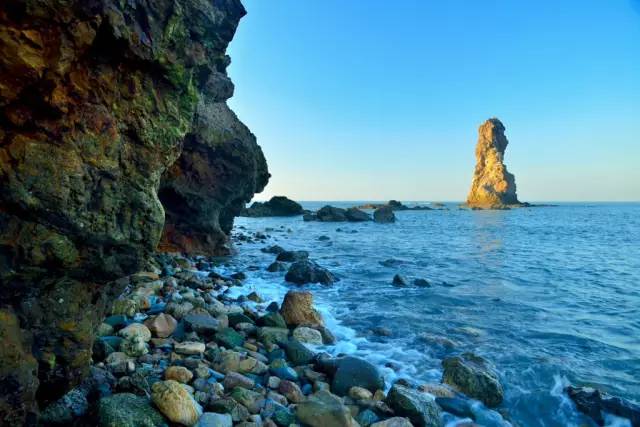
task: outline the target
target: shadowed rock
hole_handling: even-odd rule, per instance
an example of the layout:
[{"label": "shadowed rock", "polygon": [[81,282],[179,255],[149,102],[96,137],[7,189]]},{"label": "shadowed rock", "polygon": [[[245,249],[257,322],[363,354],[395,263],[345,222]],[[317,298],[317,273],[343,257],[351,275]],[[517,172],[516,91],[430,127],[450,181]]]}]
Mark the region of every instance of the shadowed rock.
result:
[{"label": "shadowed rock", "polygon": [[604,412],[628,419],[634,427],[640,426],[640,405],[634,403],[617,397],[612,396],[595,389],[584,387],[577,387],[569,386],[565,390],[570,398],[573,400],[579,410],[592,418],[600,426],[605,425]]},{"label": "shadowed rock", "polygon": [[[109,302],[128,284],[127,280],[112,281],[140,269],[157,246],[163,230],[166,210],[165,248],[215,254],[225,252],[226,236],[233,218],[254,193],[263,187],[268,176],[262,154],[252,135],[223,102],[234,92],[225,70],[230,60],[224,53],[245,11],[239,0],[158,0],[151,2],[44,0],[33,2],[5,0],[0,7],[0,219],[0,311],[7,321],[0,323],[0,337],[13,344],[0,350],[0,418],[6,425],[19,425],[36,420],[39,406],[55,400],[81,381],[88,369],[95,330]],[[158,193],[163,173],[161,198]]]},{"label": "shadowed rock", "polygon": [[300,204],[283,196],[275,196],[266,202],[255,202],[248,208],[243,210],[240,216],[257,217],[286,216],[303,215],[303,209]]}]

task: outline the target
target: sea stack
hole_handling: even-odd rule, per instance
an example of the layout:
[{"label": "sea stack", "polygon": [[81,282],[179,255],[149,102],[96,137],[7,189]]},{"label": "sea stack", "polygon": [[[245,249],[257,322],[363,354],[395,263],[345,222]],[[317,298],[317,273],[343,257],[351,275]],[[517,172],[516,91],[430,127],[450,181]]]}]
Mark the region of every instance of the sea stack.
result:
[{"label": "sea stack", "polygon": [[491,118],[483,123],[479,128],[479,136],[476,148],[476,164],[471,189],[467,199],[467,205],[472,208],[491,209],[502,209],[514,206],[522,206],[517,197],[515,179],[514,175],[508,172],[503,160],[508,141],[504,133],[505,128],[501,121],[496,118]]}]

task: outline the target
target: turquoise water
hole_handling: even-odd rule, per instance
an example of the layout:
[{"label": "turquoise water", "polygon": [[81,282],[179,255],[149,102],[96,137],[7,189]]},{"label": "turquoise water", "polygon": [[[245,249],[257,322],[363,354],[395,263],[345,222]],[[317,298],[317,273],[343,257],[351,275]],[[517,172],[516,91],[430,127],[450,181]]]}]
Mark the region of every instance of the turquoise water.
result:
[{"label": "turquoise water", "polygon": [[[491,360],[499,370],[507,395],[502,406],[516,424],[530,426],[582,425],[586,422],[560,392],[567,383],[596,386],[619,396],[640,402],[640,204],[564,204],[553,207],[526,208],[507,211],[465,211],[451,204],[448,211],[398,211],[396,224],[303,222],[301,218],[238,218],[235,231],[267,231],[270,237],[265,243],[246,243],[237,246],[238,253],[231,263],[264,268],[274,257],[258,250],[268,244],[278,244],[288,249],[306,249],[312,258],[342,279],[331,288],[311,286],[318,304],[342,341],[329,351],[356,353],[383,367],[389,380],[402,376],[416,382],[439,381],[442,357],[469,349]],[[280,298],[290,285],[284,283],[282,273],[250,272],[249,285],[274,298]],[[432,288],[394,288],[390,282],[396,272],[411,278],[425,278],[431,282]],[[372,335],[371,328],[381,326],[392,330],[390,338]],[[396,259],[398,266],[384,267],[379,261]],[[306,203],[305,208],[316,209],[325,203]],[[320,235],[330,236],[330,241],[318,241]],[[443,346],[441,336],[454,342]],[[331,203],[348,207],[357,203]]]}]

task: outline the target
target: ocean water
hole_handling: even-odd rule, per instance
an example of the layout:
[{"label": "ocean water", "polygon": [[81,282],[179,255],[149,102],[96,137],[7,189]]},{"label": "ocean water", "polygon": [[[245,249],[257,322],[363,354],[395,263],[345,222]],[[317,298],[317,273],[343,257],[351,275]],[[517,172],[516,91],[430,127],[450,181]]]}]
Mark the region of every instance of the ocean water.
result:
[{"label": "ocean water", "polygon": [[[237,254],[228,260],[232,268],[248,272],[247,284],[268,299],[279,300],[293,286],[284,282],[283,273],[268,273],[264,269],[275,257],[259,251],[267,245],[278,244],[290,250],[309,250],[311,258],[341,278],[333,287],[307,286],[340,342],[324,351],[357,354],[380,366],[389,381],[402,377],[416,383],[440,380],[443,357],[468,350],[488,358],[496,367],[505,388],[505,400],[500,409],[518,426],[570,426],[591,425],[589,420],[578,413],[561,391],[566,384],[591,385],[631,400],[640,401],[640,204],[600,204],[588,203],[498,211],[460,211],[455,204],[448,204],[448,210],[396,212],[396,224],[304,222],[301,217],[279,218],[237,218],[234,233],[265,232],[270,237],[263,243],[236,242]],[[390,284],[395,273],[430,280],[431,288],[397,288]],[[376,336],[371,330],[379,326],[390,329],[390,337]],[[303,203],[304,207],[315,210],[327,203]],[[379,263],[389,259],[397,260],[391,268]],[[330,203],[345,208],[360,203]],[[610,425],[626,425],[614,419]],[[321,236],[329,236],[329,241],[317,240]],[[246,270],[253,265],[259,270]]]}]

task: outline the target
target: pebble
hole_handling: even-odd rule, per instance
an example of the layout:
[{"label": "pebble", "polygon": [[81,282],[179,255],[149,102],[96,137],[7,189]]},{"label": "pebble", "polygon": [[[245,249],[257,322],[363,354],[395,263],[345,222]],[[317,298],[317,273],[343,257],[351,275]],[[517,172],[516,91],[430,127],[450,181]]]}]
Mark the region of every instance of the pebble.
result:
[{"label": "pebble", "polygon": [[190,355],[196,355],[204,353],[205,349],[205,344],[200,342],[186,341],[187,342],[177,343],[174,346],[174,351],[179,354]]}]

